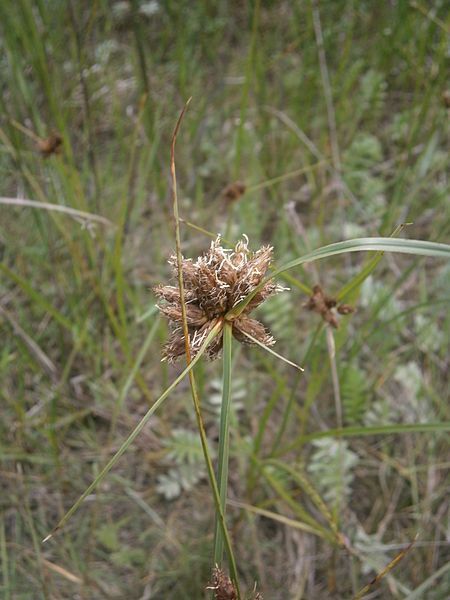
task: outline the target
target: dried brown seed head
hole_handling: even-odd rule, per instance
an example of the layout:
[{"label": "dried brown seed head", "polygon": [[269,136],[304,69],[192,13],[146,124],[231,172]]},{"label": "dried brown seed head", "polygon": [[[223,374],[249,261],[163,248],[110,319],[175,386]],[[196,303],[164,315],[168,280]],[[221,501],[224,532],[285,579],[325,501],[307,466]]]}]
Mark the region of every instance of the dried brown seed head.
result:
[{"label": "dried brown seed head", "polygon": [[356,309],[350,305],[346,304],[342,304],[337,307],[338,314],[346,315],[354,313]]},{"label": "dried brown seed head", "polygon": [[236,200],[240,198],[244,194],[246,190],[246,185],[240,181],[236,181],[228,185],[222,190],[221,195],[224,199],[231,202]]},{"label": "dried brown seed head", "polygon": [[48,138],[42,139],[38,139],[36,143],[39,151],[44,158],[47,158],[53,154],[57,154],[61,152],[63,140],[60,134],[52,131]]},{"label": "dried brown seed head", "polygon": [[213,570],[212,579],[211,583],[207,587],[206,589],[214,591],[214,595],[216,600],[237,600],[237,593],[235,588],[230,578],[216,565]]},{"label": "dried brown seed head", "polygon": [[[183,258],[181,266],[185,290],[186,311],[190,346],[193,356],[197,353],[206,338],[216,324],[224,322],[226,314],[253,291],[264,279],[271,262],[273,250],[270,246],[264,246],[255,252],[248,250],[248,240],[245,236],[233,249],[222,248],[220,235],[211,245],[207,252],[195,260]],[[247,316],[268,297],[286,289],[268,280],[259,290],[245,308],[239,317],[232,322],[232,331],[235,338],[242,342],[253,344],[251,337],[266,346],[274,345],[275,341],[260,322]],[[162,303],[158,305],[160,310],[169,320],[171,327],[171,335],[164,351],[165,358],[172,362],[184,353],[184,337],[182,331],[182,310],[179,288],[172,286],[159,285],[153,290]],[[209,358],[213,359],[219,356],[222,346],[222,329],[219,334],[209,345],[206,353]],[[177,257],[171,257],[169,261],[175,277],[177,273]]]},{"label": "dried brown seed head", "polygon": [[325,294],[320,285],[315,285],[313,288],[313,293],[305,304],[304,302],[304,307],[321,315],[325,322],[326,322],[336,329],[340,326],[334,308],[339,314],[346,315],[353,313],[356,310],[348,304],[342,304],[338,305],[337,300]]}]

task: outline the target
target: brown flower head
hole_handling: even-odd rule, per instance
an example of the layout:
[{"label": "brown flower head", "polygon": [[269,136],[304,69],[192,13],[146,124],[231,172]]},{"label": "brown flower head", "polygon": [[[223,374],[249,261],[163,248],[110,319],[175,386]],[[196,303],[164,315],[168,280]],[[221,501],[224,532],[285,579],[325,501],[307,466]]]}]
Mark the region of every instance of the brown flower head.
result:
[{"label": "brown flower head", "polygon": [[347,304],[339,304],[335,298],[330,297],[325,294],[320,285],[315,285],[313,289],[313,293],[307,302],[303,306],[309,310],[316,312],[321,315],[324,320],[334,328],[337,329],[339,325],[338,319],[335,310],[340,314],[345,315],[351,314],[355,311],[354,307]]},{"label": "brown flower head", "polygon": [[[206,588],[208,590],[213,590],[215,600],[237,600],[237,592],[235,587],[229,576],[216,564],[213,570],[211,581]],[[263,600],[262,594],[254,589],[250,600]]]},{"label": "brown flower head", "polygon": [[243,182],[239,181],[234,182],[229,184],[223,189],[221,194],[224,199],[231,202],[237,200],[244,194],[246,190],[246,186]]},{"label": "brown flower head", "polygon": [[216,565],[213,570],[212,579],[211,583],[205,588],[208,590],[214,590],[214,596],[216,600],[237,600],[237,593],[235,587],[232,582],[230,578]]},{"label": "brown flower head", "polygon": [[37,139],[37,147],[43,157],[47,158],[54,154],[59,154],[62,149],[63,140],[60,134],[56,132],[52,132],[48,138],[42,139]]},{"label": "brown flower head", "polygon": [[[234,250],[222,248],[220,236],[211,245],[209,251],[195,260],[183,258],[181,267],[183,275],[189,340],[192,354],[196,354],[207,336],[218,323],[224,324],[226,314],[242,300],[248,296],[262,281],[272,260],[273,247],[265,246],[252,253],[248,248],[248,240],[245,235],[243,240],[237,243]],[[233,335],[239,342],[253,344],[252,337],[265,346],[271,346],[276,342],[260,322],[249,317],[250,313],[271,295],[286,289],[272,282],[267,282],[255,295],[238,317],[231,321]],[[182,327],[182,310],[178,286],[159,285],[154,289],[155,293],[163,302],[157,306],[168,319],[171,325],[171,334],[164,351],[164,357],[172,362],[186,352]],[[217,358],[221,352],[223,332],[222,328],[219,333],[208,346],[206,353],[211,360]],[[177,271],[177,258],[173,255],[169,261],[176,277]]]}]

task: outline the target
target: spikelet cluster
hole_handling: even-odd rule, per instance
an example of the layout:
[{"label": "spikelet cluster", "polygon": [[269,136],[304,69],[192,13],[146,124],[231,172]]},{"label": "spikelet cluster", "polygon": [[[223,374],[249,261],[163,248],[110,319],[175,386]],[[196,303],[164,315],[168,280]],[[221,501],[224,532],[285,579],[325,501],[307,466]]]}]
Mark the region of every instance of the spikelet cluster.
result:
[{"label": "spikelet cluster", "polygon": [[[187,320],[191,352],[194,357],[210,332],[219,322],[222,326],[217,336],[212,340],[206,350],[206,355],[211,359],[217,358],[220,354],[223,342],[223,327],[227,313],[252,292],[262,282],[272,261],[273,247],[265,246],[254,252],[249,250],[247,236],[237,243],[233,249],[222,248],[220,236],[212,242],[208,251],[195,260],[183,258],[181,266],[184,284]],[[269,297],[286,289],[268,280],[254,296],[239,316],[230,321],[233,335],[239,342],[253,344],[252,337],[265,346],[272,346],[276,341],[259,321],[248,315]],[[160,301],[158,308],[169,320],[171,327],[170,338],[163,352],[166,359],[171,363],[184,354],[185,346],[182,324],[182,311],[179,286],[159,285],[154,290]],[[175,278],[177,274],[177,258],[173,255],[169,260]]]},{"label": "spikelet cluster", "polygon": [[303,304],[305,308],[321,315],[324,321],[337,330],[339,327],[339,323],[336,312],[342,315],[348,315],[355,312],[355,308],[347,304],[338,304],[338,301],[334,298],[327,296],[322,289],[320,285],[315,285],[312,294],[307,302]]}]

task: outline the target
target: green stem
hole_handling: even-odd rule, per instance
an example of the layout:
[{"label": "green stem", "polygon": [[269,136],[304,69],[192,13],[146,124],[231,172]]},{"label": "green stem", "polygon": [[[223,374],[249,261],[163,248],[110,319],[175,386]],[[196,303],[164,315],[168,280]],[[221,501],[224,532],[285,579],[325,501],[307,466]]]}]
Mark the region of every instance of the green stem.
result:
[{"label": "green stem", "polygon": [[[229,426],[231,402],[231,375],[232,371],[231,364],[232,330],[230,323],[225,323],[223,333],[223,377],[222,400],[220,422],[218,472],[217,478],[220,496],[220,504],[224,517],[226,510],[227,487],[228,477],[229,447]],[[223,539],[221,527],[218,519],[216,519],[214,550],[214,563],[220,566],[223,559]]]},{"label": "green stem", "polygon": [[[221,540],[225,545],[229,561],[231,578],[235,586],[237,596],[237,600],[241,600],[241,596],[237,573],[237,569],[229,534],[226,528],[224,513],[218,484],[215,477],[211,457],[208,446],[206,434],[200,408],[200,403],[194,373],[190,369],[189,376],[191,391],[204,457],[213,494],[216,512],[217,525],[220,529]],[[183,330],[185,342],[186,359],[188,366],[194,363],[191,357],[184,288],[182,265],[181,243],[179,222],[180,222],[178,206],[175,155],[175,144],[181,122],[191,99],[188,99],[177,121],[172,138],[171,149],[171,166],[173,206],[173,211],[175,222],[175,229],[177,260],[177,267]],[[223,324],[220,320],[214,329],[223,329]],[[229,336],[231,336],[231,325],[230,330]],[[229,342],[231,345],[231,337]]]}]

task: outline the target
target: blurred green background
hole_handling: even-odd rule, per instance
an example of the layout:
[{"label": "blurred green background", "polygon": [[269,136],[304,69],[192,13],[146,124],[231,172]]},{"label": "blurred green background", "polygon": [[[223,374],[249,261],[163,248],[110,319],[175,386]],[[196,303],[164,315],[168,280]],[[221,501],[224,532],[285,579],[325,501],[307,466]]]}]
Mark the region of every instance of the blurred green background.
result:
[{"label": "blurred green background", "polygon": [[[169,169],[170,139],[178,114],[188,97],[193,97],[178,138],[177,167],[184,256],[197,257],[220,232],[231,245],[246,233],[254,250],[262,243],[273,245],[277,265],[325,244],[353,237],[390,235],[398,224],[411,222],[399,235],[448,243],[450,223],[448,165],[448,52],[449,12],[445,2],[323,0],[287,2],[3,0],[0,4],[0,171],[1,175],[0,232],[0,597],[6,599],[201,599],[210,576],[214,509],[206,477],[187,380],[177,388],[119,463],[56,537],[43,546],[41,540],[78,497],[181,368],[159,362],[168,327],[156,313],[152,286],[170,279],[167,261],[175,246]],[[359,274],[371,258],[358,253],[325,260],[292,272],[290,291],[272,298],[258,313],[277,338],[276,351],[306,367],[303,375],[258,348],[235,347],[228,520],[243,588],[250,593],[256,580],[265,600],[351,598],[419,534],[407,557],[366,597],[444,600],[450,588],[448,530],[449,314],[450,270],[444,261],[388,254],[347,299],[358,311],[340,319],[340,329],[328,334],[318,315],[304,309],[308,291],[318,282],[333,297]],[[216,446],[221,388],[221,363],[201,362],[196,369],[208,438]],[[330,523],[345,536],[352,551],[337,546]],[[233,200],[229,185],[241,181],[246,192]],[[346,431],[336,438],[339,410]]]}]

